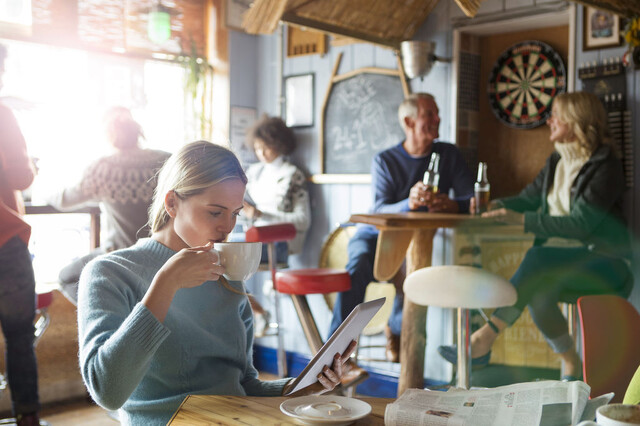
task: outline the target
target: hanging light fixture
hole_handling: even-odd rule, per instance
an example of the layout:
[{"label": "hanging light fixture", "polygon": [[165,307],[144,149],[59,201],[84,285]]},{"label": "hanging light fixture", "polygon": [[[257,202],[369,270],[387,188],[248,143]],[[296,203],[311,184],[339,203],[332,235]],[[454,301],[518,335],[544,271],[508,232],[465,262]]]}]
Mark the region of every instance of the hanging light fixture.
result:
[{"label": "hanging light fixture", "polygon": [[406,76],[411,79],[417,77],[423,78],[429,73],[436,61],[446,62],[450,62],[450,59],[436,56],[434,52],[436,46],[434,42],[413,40],[409,40],[401,42],[401,56],[402,62]]},{"label": "hanging light fixture", "polygon": [[151,41],[156,44],[161,44],[167,41],[171,35],[171,26],[169,9],[158,2],[151,9],[148,15],[148,36]]}]

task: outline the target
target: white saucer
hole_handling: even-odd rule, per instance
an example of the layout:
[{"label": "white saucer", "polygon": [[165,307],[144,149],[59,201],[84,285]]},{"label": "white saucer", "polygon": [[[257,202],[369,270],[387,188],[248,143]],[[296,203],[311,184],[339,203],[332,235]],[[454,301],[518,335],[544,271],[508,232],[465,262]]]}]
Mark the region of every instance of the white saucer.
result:
[{"label": "white saucer", "polygon": [[348,425],[363,417],[367,416],[371,411],[371,407],[368,403],[355,399],[341,396],[321,395],[313,395],[288,399],[279,406],[283,413],[294,418],[299,422],[303,424],[314,425],[331,425],[335,426]]}]

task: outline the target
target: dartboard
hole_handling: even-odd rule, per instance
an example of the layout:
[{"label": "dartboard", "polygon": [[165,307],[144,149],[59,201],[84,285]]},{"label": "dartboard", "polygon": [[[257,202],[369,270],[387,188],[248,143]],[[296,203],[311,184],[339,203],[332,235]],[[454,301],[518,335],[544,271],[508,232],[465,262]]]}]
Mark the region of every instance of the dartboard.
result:
[{"label": "dartboard", "polygon": [[512,46],[499,57],[491,72],[488,85],[489,102],[493,112],[500,121],[511,127],[521,129],[528,129],[536,127],[544,123],[550,114],[552,101],[556,95],[565,91],[566,87],[566,76],[565,67],[561,57],[548,44],[538,41],[523,41]]}]

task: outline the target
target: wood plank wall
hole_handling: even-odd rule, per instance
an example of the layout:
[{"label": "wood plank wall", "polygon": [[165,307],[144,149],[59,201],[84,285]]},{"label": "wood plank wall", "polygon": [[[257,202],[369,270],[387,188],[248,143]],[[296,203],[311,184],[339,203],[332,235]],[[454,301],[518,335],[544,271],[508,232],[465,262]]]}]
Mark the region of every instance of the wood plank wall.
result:
[{"label": "wood plank wall", "polygon": [[488,177],[491,184],[491,198],[498,198],[516,194],[535,178],[553,149],[553,145],[549,140],[549,126],[543,125],[534,129],[524,130],[510,128],[500,122],[494,115],[490,108],[486,93],[487,81],[497,58],[507,49],[515,43],[526,40],[537,40],[547,43],[557,51],[566,63],[568,54],[568,26],[547,28],[481,37],[479,44],[481,62],[478,155],[478,161],[488,162]]}]

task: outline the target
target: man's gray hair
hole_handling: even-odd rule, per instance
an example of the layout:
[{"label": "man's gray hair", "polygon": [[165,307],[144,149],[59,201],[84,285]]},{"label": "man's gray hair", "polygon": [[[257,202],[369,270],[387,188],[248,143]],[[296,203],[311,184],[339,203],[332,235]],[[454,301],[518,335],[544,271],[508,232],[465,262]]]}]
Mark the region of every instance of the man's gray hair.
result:
[{"label": "man's gray hair", "polygon": [[406,134],[406,129],[405,118],[407,117],[416,118],[418,113],[418,103],[420,99],[429,99],[435,101],[433,94],[423,92],[411,94],[403,100],[398,109],[398,117],[400,124],[402,128]]}]

